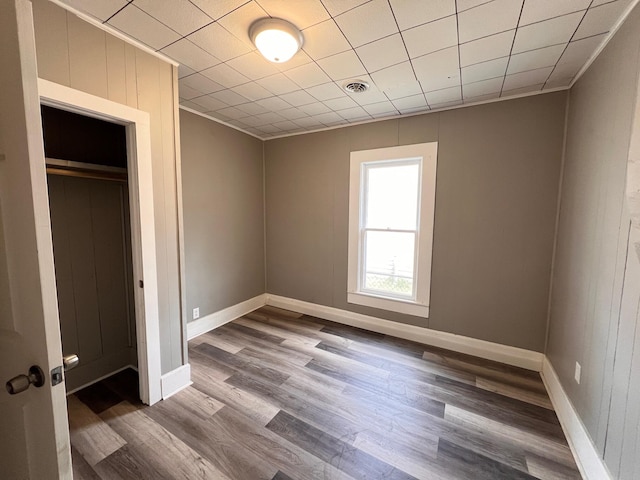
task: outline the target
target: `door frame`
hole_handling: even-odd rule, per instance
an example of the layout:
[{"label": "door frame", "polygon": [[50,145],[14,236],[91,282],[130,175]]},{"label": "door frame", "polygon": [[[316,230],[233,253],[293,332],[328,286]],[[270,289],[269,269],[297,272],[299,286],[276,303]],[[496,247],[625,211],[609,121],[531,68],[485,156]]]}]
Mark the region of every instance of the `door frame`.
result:
[{"label": "door frame", "polygon": [[41,104],[122,125],[126,127],[128,178],[131,226],[133,278],[140,397],[143,403],[151,405],[162,399],[161,386],[161,365],[159,311],[156,260],[155,224],[154,217],[152,165],[150,129],[150,115],[146,112],[39,78],[38,87]]}]

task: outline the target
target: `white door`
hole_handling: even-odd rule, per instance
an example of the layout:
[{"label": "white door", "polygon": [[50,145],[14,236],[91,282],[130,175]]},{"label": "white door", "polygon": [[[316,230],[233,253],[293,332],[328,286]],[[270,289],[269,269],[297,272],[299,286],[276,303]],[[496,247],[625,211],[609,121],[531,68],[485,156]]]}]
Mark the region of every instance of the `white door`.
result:
[{"label": "white door", "polygon": [[[0,296],[0,428],[0,479],[40,479],[71,478],[71,463],[64,382],[53,387],[51,370],[61,365],[62,358],[45,169],[31,4],[28,0],[0,0]],[[7,382],[13,378],[16,391],[24,387],[25,377],[14,379],[20,375],[26,375],[35,365],[42,370],[44,384],[38,387],[33,384],[20,393],[10,394]],[[37,375],[32,375],[31,380],[37,383]]]}]

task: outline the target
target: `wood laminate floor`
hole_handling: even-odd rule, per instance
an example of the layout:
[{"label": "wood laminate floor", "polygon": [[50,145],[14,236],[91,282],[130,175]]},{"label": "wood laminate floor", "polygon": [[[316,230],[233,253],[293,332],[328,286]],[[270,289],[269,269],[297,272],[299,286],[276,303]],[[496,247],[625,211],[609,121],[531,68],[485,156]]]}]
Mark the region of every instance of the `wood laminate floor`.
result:
[{"label": "wood laminate floor", "polygon": [[581,478],[538,373],[266,307],[188,342],[193,385],[149,408],[137,400],[137,377],[128,370],[68,397],[74,472],[76,479],[158,479],[167,478],[253,480],[264,479],[471,479],[475,480],[524,479],[560,480]]}]

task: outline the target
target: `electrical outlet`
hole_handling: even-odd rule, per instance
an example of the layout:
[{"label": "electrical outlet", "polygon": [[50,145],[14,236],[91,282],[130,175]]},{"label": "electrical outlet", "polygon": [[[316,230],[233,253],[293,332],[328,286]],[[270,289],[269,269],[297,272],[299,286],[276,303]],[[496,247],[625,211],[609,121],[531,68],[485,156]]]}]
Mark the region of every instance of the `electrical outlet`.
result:
[{"label": "electrical outlet", "polygon": [[581,365],[577,362],[576,361],[574,377],[576,382],[576,383],[580,384],[581,372]]},{"label": "electrical outlet", "polygon": [[200,317],[199,307],[193,309],[193,319],[196,319]]}]

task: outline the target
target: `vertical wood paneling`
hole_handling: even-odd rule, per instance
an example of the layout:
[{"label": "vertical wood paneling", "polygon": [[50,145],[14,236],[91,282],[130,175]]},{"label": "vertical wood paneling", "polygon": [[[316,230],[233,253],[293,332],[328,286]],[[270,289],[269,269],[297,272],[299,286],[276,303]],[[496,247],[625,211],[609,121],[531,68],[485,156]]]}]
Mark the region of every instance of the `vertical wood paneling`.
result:
[{"label": "vertical wood paneling", "polygon": [[36,33],[36,49],[38,73],[40,77],[66,86],[70,86],[69,58],[67,24],[67,13],[49,1],[37,0],[33,2],[34,14],[34,26]]},{"label": "vertical wood paneling", "polygon": [[136,48],[129,44],[125,44],[125,70],[126,104],[131,107],[138,108],[137,89],[136,56]]},{"label": "vertical wood paneling", "polygon": [[129,346],[129,323],[127,304],[126,257],[129,253],[125,251],[124,206],[121,198],[127,193],[123,183],[91,181],[91,205],[94,253],[103,351],[106,354],[115,352]]},{"label": "vertical wood paneling", "polygon": [[[170,220],[178,218],[178,210],[176,174],[175,162],[164,169],[164,190],[166,194],[172,196],[175,201],[166,203],[164,213],[166,218],[167,232],[166,238],[168,251],[179,252],[178,238],[179,239],[177,222]],[[169,131],[175,127],[173,97],[179,93],[174,91],[174,66],[157,62],[160,70],[159,80],[160,84],[159,90],[161,98],[161,131]],[[170,322],[169,336],[172,346],[172,364],[182,364],[182,325],[178,322]],[[172,256],[167,263],[167,279],[170,291],[180,291],[180,269],[178,256]],[[164,158],[170,158],[175,156],[175,141],[173,136],[162,135],[162,148]],[[169,319],[181,318],[181,299],[177,297],[176,301],[171,302],[169,306]]]},{"label": "vertical wood paneling", "polygon": [[636,373],[640,371],[640,319],[637,315],[635,321],[636,327],[631,366],[631,373],[628,387],[627,410],[624,427],[620,471],[620,478],[624,480],[632,480],[640,477],[634,475],[635,464],[637,460],[636,455],[638,448],[638,436],[640,432],[640,374]]},{"label": "vertical wood paneling", "polygon": [[165,213],[168,203],[172,202],[171,192],[165,192],[165,171],[169,166],[164,162],[161,100],[160,89],[160,66],[158,60],[144,52],[136,49],[136,67],[138,90],[138,108],[150,113],[151,119],[151,148],[154,161],[153,176],[157,265],[159,308],[161,342],[168,347],[161,352],[163,372],[171,370],[172,360],[170,329],[170,317],[172,296],[170,287],[168,256],[174,252],[169,252],[169,245],[172,228],[167,224]]},{"label": "vertical wood paneling", "polygon": [[106,43],[106,33],[84,21],[72,14],[67,14],[68,27],[70,75],[70,87],[108,99]]},{"label": "vertical wood paneling", "polygon": [[[162,372],[166,373],[182,364],[181,338],[172,338],[181,329],[180,294],[177,272],[179,268],[177,243],[178,229],[176,189],[175,184],[175,147],[172,143],[176,133],[172,115],[168,120],[163,117],[165,111],[169,112],[176,106],[177,94],[173,87],[173,69],[165,62],[144,52],[129,44],[123,44],[100,29],[81,20],[72,14],[67,14],[63,9],[44,0],[35,0],[34,7],[38,53],[38,66],[41,77],[68,85],[76,89],[140,109],[150,114],[153,167],[153,178],[157,257],[159,312],[161,337]],[[66,82],[63,73],[66,69],[69,73]]]},{"label": "vertical wood paneling", "polygon": [[106,35],[106,50],[107,78],[108,98],[113,101],[123,104],[127,104],[127,90],[126,85],[127,83],[125,51],[125,42],[117,38],[110,35]]},{"label": "vertical wood paneling", "polygon": [[73,291],[73,273],[68,233],[66,226],[67,219],[65,213],[66,205],[63,177],[49,175],[47,178],[48,182],[53,245],[54,249],[58,305],[63,348],[63,353],[79,352],[78,338],[76,326],[77,321]]}]

